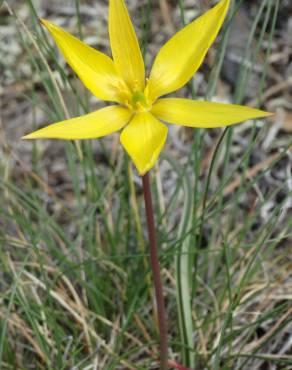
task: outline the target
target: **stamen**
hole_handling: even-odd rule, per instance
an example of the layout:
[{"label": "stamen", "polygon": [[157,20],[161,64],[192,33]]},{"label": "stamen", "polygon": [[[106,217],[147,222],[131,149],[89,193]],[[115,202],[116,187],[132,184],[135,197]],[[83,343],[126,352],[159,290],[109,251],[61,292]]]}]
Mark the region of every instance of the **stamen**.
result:
[{"label": "stamen", "polygon": [[132,95],[131,103],[132,105],[132,109],[137,112],[146,111],[147,111],[150,109],[150,105],[148,100],[142,91],[135,91],[134,92]]}]

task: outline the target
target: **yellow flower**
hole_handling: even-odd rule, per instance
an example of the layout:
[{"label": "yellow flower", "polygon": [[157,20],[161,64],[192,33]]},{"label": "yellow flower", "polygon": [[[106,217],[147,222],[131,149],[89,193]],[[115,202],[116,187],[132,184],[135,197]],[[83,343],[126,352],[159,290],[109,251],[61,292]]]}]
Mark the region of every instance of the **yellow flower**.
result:
[{"label": "yellow flower", "polygon": [[176,91],[188,82],[200,66],[209,48],[215,39],[224,20],[229,6],[229,0],[222,0],[213,8],[189,24],[177,33],[161,48],[154,61],[149,78],[145,80],[145,68],[137,38],[125,4],[123,0],[109,0],[109,34],[113,59],[85,44],[59,27],[43,19],[41,21],[51,34],[69,64],[87,88],[98,98],[118,103],[85,115],[53,124],[25,136],[24,139],[50,138],[63,139],[82,139],[97,138],[110,134],[123,128],[120,138],[122,144],[135,164],[141,176],[154,166],[163,147],[167,136],[167,126],[161,121],[192,127],[210,128],[230,125],[253,118],[268,116],[270,113],[242,106],[176,98],[159,98],[163,95]]}]

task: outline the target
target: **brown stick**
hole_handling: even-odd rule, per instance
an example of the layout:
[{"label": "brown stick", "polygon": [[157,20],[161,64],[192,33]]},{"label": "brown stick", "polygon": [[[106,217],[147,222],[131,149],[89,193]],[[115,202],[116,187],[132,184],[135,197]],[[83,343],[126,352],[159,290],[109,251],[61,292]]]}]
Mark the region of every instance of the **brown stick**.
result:
[{"label": "brown stick", "polygon": [[156,299],[157,310],[158,320],[160,339],[160,348],[161,366],[161,370],[168,370],[168,355],[167,332],[165,306],[163,294],[163,290],[160,273],[160,269],[157,250],[157,246],[155,234],[154,212],[153,211],[149,173],[142,176],[143,189],[147,221],[150,252],[150,258],[153,275]]}]

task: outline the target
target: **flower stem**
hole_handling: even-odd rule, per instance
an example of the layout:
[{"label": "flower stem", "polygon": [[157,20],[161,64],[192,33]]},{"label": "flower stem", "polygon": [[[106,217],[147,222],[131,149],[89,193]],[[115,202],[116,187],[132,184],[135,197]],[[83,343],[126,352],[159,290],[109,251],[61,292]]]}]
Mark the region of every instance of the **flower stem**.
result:
[{"label": "flower stem", "polygon": [[154,214],[153,209],[149,173],[146,173],[142,178],[144,199],[145,203],[146,215],[148,228],[148,232],[150,252],[150,257],[154,283],[156,299],[158,321],[160,338],[160,348],[161,366],[161,370],[168,370],[168,355],[167,332],[165,306],[163,294],[163,290],[160,273],[160,269],[157,250],[157,246],[155,232]]}]

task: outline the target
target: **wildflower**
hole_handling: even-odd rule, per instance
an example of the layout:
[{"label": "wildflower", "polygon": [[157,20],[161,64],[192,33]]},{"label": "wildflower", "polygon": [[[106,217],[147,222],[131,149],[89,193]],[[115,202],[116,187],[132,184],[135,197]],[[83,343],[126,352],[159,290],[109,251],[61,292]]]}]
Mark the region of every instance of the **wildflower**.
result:
[{"label": "wildflower", "polygon": [[168,128],[161,120],[171,124],[177,124],[192,127],[211,128],[231,125],[249,119],[267,116],[271,113],[243,106],[175,98],[161,98],[161,96],[174,92],[186,84],[198,69],[221,27],[229,6],[229,0],[222,0],[213,8],[189,24],[177,33],[161,48],[155,59],[148,79],[145,79],[145,68],[137,38],[125,4],[123,0],[109,0],[109,35],[113,59],[85,44],[59,27],[43,19],[41,21],[51,34],[69,64],[84,84],[97,98],[117,103],[88,114],[53,124],[25,136],[24,139],[52,138],[61,139],[83,139],[98,138],[123,129],[120,138],[122,144],[142,176],[154,166],[166,140]]}]

